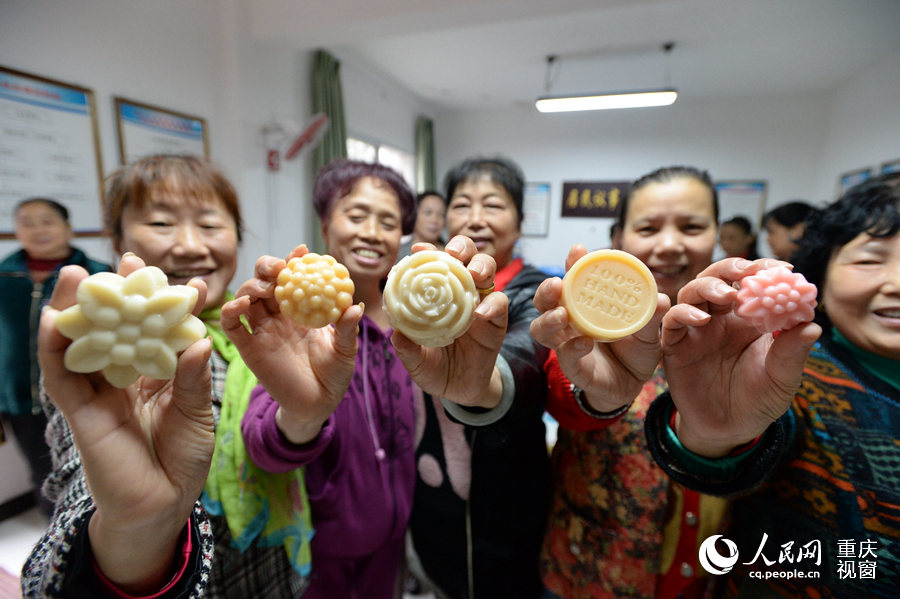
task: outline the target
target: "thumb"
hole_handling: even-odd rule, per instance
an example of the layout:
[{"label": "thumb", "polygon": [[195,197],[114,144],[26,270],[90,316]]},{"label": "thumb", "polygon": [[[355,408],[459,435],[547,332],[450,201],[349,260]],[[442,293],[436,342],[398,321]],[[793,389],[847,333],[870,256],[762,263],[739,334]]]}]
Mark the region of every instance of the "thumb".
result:
[{"label": "thumb", "polygon": [[209,361],[212,350],[212,340],[208,337],[194,343],[185,350],[179,357],[173,384],[173,402],[189,417],[199,420],[211,415],[211,374]]},{"label": "thumb", "polygon": [[358,327],[364,311],[363,307],[358,304],[349,306],[343,313],[334,326],[334,348],[336,353],[352,361],[354,359],[358,349]]},{"label": "thumb", "polygon": [[807,323],[778,334],[775,338],[766,359],[766,367],[773,381],[792,392],[798,387],[809,352],[823,330],[819,325],[812,323]]}]

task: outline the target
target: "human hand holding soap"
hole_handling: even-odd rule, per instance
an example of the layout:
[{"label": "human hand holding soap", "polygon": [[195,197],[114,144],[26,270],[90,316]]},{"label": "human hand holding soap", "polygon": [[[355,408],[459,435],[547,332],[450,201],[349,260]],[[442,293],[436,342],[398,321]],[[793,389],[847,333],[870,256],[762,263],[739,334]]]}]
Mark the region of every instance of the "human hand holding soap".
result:
[{"label": "human hand holding soap", "polygon": [[392,326],[413,341],[425,347],[445,347],[466,332],[474,319],[474,311],[479,302],[479,292],[470,273],[461,261],[444,252],[426,249],[406,257],[394,266],[389,273],[383,296],[383,304]]},{"label": "human hand holding soap", "polygon": [[206,335],[205,325],[191,313],[198,299],[197,289],[183,285],[169,286],[165,274],[157,267],[145,266],[124,277],[117,274],[104,272],[89,276],[79,284],[76,293],[77,304],[60,312],[55,321],[58,332],[74,341],[65,351],[64,364],[69,371],[83,373],[101,371],[109,383],[122,389],[135,382],[140,375],[158,379],[171,379],[175,375],[178,353]]}]

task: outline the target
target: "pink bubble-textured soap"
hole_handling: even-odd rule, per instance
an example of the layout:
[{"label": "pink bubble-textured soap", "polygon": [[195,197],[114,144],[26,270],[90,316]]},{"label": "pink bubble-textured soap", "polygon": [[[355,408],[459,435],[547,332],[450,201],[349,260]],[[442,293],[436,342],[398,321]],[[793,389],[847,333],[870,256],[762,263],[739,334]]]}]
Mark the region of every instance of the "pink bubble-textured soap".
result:
[{"label": "pink bubble-textured soap", "polygon": [[806,280],[801,273],[794,273],[784,265],[760,271],[741,280],[737,300],[736,313],[746,319],[762,332],[770,332],[789,329],[801,323],[813,321],[816,303],[817,287]]},{"label": "pink bubble-textured soap", "polygon": [[650,270],[639,260],[630,254],[619,250],[596,250],[582,257],[569,269],[564,277],[561,302],[567,310],[571,325],[581,333],[598,341],[609,342],[628,336],[643,328],[654,314],[657,303],[657,285]]},{"label": "pink bubble-textured soap", "polygon": [[81,281],[76,292],[76,304],[60,312],[55,321],[59,333],[75,341],[65,350],[64,364],[70,371],[82,373],[101,371],[111,385],[123,388],[135,382],[140,375],[158,379],[174,378],[178,353],[206,335],[205,325],[191,313],[198,299],[197,289],[183,285],[169,286],[166,276],[159,268],[149,266],[137,270],[125,277],[109,272],[97,273]]},{"label": "pink bubble-textured soap", "polygon": [[479,295],[472,276],[462,262],[442,251],[427,250],[417,252],[404,258],[393,267],[389,274],[383,295],[383,305],[393,327],[420,345],[427,347],[444,347],[466,332],[474,319],[474,311],[479,302]]},{"label": "pink bubble-textured soap", "polygon": [[353,301],[354,285],[346,267],[335,260],[332,256],[308,253],[299,258],[292,258],[277,276],[275,296],[281,311],[300,325],[309,328],[318,328],[336,322]]}]

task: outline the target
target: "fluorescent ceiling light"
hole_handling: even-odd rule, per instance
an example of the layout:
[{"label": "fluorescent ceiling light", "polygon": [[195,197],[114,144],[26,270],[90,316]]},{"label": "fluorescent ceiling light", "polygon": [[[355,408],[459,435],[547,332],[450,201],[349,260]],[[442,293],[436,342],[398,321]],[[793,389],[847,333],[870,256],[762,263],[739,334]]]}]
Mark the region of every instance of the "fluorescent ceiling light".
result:
[{"label": "fluorescent ceiling light", "polygon": [[648,107],[665,106],[673,104],[677,97],[677,91],[673,89],[661,89],[657,90],[595,94],[586,94],[563,96],[547,96],[538,98],[534,106],[541,112],[560,112]]}]

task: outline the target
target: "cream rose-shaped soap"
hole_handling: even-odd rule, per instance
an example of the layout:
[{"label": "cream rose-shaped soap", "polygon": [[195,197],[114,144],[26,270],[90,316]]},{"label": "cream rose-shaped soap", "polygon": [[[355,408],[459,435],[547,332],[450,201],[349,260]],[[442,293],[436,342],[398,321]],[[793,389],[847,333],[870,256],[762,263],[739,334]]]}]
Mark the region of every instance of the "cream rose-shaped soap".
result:
[{"label": "cream rose-shaped soap", "polygon": [[426,347],[444,347],[466,332],[474,319],[474,311],[479,302],[479,294],[472,277],[463,263],[445,252],[427,250],[418,252],[404,258],[393,267],[389,274],[383,295],[383,305],[393,327],[415,342]]},{"label": "cream rose-shaped soap", "polygon": [[191,313],[198,299],[197,289],[183,285],[169,286],[165,274],[158,268],[149,266],[138,269],[126,277],[107,272],[94,274],[81,281],[76,292],[76,304],[62,311],[54,321],[59,332],[72,340],[64,355],[64,364],[70,371],[82,373],[101,371],[110,384],[124,389],[142,375],[157,379],[169,379],[175,376],[178,353],[206,335],[205,325]]},{"label": "cream rose-shaped soap", "polygon": [[801,323],[813,321],[817,292],[816,286],[808,282],[802,274],[793,272],[785,266],[780,266],[762,270],[741,280],[737,300],[736,313],[750,322],[761,332],[770,332],[789,329]]},{"label": "cream rose-shaped soap", "polygon": [[318,328],[336,322],[353,301],[354,285],[346,267],[335,260],[332,256],[309,253],[301,257],[292,258],[278,274],[275,295],[281,312],[302,326],[309,328]]}]

